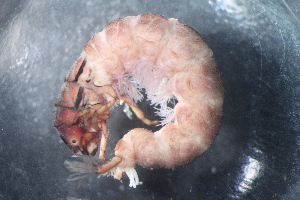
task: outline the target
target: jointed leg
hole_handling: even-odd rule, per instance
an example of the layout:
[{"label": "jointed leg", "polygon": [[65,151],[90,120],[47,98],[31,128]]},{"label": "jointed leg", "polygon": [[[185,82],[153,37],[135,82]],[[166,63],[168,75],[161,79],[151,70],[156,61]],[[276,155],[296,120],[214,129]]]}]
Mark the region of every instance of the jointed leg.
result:
[{"label": "jointed leg", "polygon": [[115,100],[111,100],[113,101],[110,101],[106,104],[105,105],[97,104],[94,105],[79,112],[78,113],[75,118],[74,121],[75,123],[81,116],[86,115],[86,118],[92,117],[96,111],[98,115],[99,116],[106,115],[107,111],[115,104]]},{"label": "jointed leg", "polygon": [[107,111],[112,107],[113,107],[116,101],[115,99],[111,101],[110,101],[106,104],[105,104],[98,109],[97,110],[97,114],[100,114]]},{"label": "jointed leg", "polygon": [[102,130],[101,142],[100,147],[100,151],[99,158],[104,161],[107,161],[106,157],[105,159],[105,154],[107,143],[108,131],[107,133],[106,121],[104,120],[98,123]]},{"label": "jointed leg", "polygon": [[87,118],[91,117],[94,113],[95,111],[95,109],[91,108],[87,108],[83,110],[79,112],[78,112],[74,120],[75,123],[81,116],[86,115]]},{"label": "jointed leg", "polygon": [[145,124],[150,125],[156,125],[158,124],[158,120],[152,121],[146,118],[143,112],[136,104],[126,97],[124,96],[122,96],[122,100],[128,104],[139,119],[145,123]]}]

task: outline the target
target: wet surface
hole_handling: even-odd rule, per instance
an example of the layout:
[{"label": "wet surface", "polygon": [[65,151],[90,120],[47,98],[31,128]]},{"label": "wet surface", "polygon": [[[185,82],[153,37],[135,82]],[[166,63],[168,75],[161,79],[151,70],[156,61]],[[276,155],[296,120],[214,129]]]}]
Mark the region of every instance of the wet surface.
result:
[{"label": "wet surface", "polygon": [[[0,98],[0,149],[2,153],[0,160],[1,175],[0,199],[298,199],[300,188],[299,176],[300,166],[300,115],[300,75],[299,65],[300,61],[300,33],[299,28],[300,4],[295,1],[279,1],[275,4],[268,1],[221,0],[179,2],[151,1],[142,2],[104,1],[57,1],[45,2],[29,1],[2,1],[0,19],[1,46],[0,51]],[[64,77],[81,52],[84,44],[95,33],[101,31],[106,24],[121,17],[137,15],[143,13],[153,13],[179,19],[192,27],[200,33],[212,49],[223,76],[225,91],[224,116],[221,130],[211,148],[191,164],[171,170],[163,169],[151,170],[138,166],[137,171],[143,184],[135,189],[127,187],[130,181],[126,178],[121,182],[110,177],[98,178],[92,174],[83,179],[70,182],[66,180],[71,174],[64,166],[64,161],[73,154],[62,141],[52,125],[55,99],[63,82]],[[129,130],[135,127],[146,127],[134,117],[131,121],[122,111],[125,107],[119,106],[113,109],[109,125],[110,134],[109,139],[108,157],[112,157],[112,151],[118,140]],[[149,110],[149,117],[155,118],[147,105],[139,104],[145,111]]]}]

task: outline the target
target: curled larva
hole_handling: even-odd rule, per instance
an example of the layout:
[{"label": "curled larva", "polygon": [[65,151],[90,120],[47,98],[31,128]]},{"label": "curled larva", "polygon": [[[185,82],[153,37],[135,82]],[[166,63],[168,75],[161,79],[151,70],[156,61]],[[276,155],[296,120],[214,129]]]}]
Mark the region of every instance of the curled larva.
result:
[{"label": "curled larva", "polygon": [[[176,19],[167,19],[161,16],[152,14],[146,14],[133,17],[126,17],[109,23],[102,32],[96,34],[87,42],[81,55],[70,70],[56,102],[56,112],[54,123],[65,143],[73,150],[76,155],[95,155],[100,142],[100,158],[106,162],[105,154],[107,135],[106,121],[110,116],[109,110],[120,100],[125,101],[132,109],[139,119],[149,125],[155,125],[159,122],[148,120],[134,102],[140,100],[142,96],[140,90],[145,89],[148,98],[154,105],[160,105],[159,115],[165,118],[162,123],[163,127],[158,131],[153,133],[147,129],[136,128],[128,132],[117,144],[115,148],[115,157],[104,164],[93,164],[99,174],[110,172],[116,179],[121,179],[124,172],[130,177],[130,186],[136,187],[139,183],[138,176],[134,168],[136,164],[151,168],[156,167],[171,168],[189,163],[199,156],[211,145],[220,126],[223,102],[223,92],[221,76],[216,64],[211,50],[196,31]],[[173,109],[166,107],[171,98],[176,98],[178,102]],[[67,163],[74,171],[76,164]],[[81,167],[76,171],[84,172]],[[100,141],[99,133],[103,134]]]}]

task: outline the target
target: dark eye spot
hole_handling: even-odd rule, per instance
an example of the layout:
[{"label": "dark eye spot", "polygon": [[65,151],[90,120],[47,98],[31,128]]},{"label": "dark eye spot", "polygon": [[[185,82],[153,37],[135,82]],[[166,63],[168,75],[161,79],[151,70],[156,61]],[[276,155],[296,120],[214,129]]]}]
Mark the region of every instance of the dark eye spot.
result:
[{"label": "dark eye spot", "polygon": [[72,140],[72,143],[76,143],[76,140]]}]

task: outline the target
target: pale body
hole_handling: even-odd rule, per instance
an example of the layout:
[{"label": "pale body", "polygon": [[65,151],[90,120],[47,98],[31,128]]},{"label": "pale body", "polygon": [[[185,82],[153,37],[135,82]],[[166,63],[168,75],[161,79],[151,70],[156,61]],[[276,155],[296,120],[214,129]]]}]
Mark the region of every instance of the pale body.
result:
[{"label": "pale body", "polygon": [[[134,168],[136,164],[151,168],[156,167],[162,167],[171,168],[184,165],[192,161],[203,153],[211,144],[220,127],[223,102],[223,91],[221,77],[211,51],[198,33],[188,26],[175,19],[167,19],[161,16],[149,14],[123,18],[108,24],[102,32],[96,34],[87,43],[79,60],[86,59],[86,64],[77,82],[82,87],[94,87],[111,86],[115,92],[103,92],[102,97],[108,102],[118,99],[124,96],[133,101],[141,99],[140,89],[145,87],[147,97],[153,104],[161,106],[160,115],[166,118],[162,124],[167,124],[158,131],[153,133],[149,130],[138,128],[129,131],[117,144],[115,148],[115,157],[108,163],[111,174],[120,179],[124,171],[129,176],[131,186],[135,187],[139,182]],[[167,102],[175,97],[178,101],[173,110],[167,107]],[[73,66],[68,77],[73,76],[78,70],[78,64]]]}]

